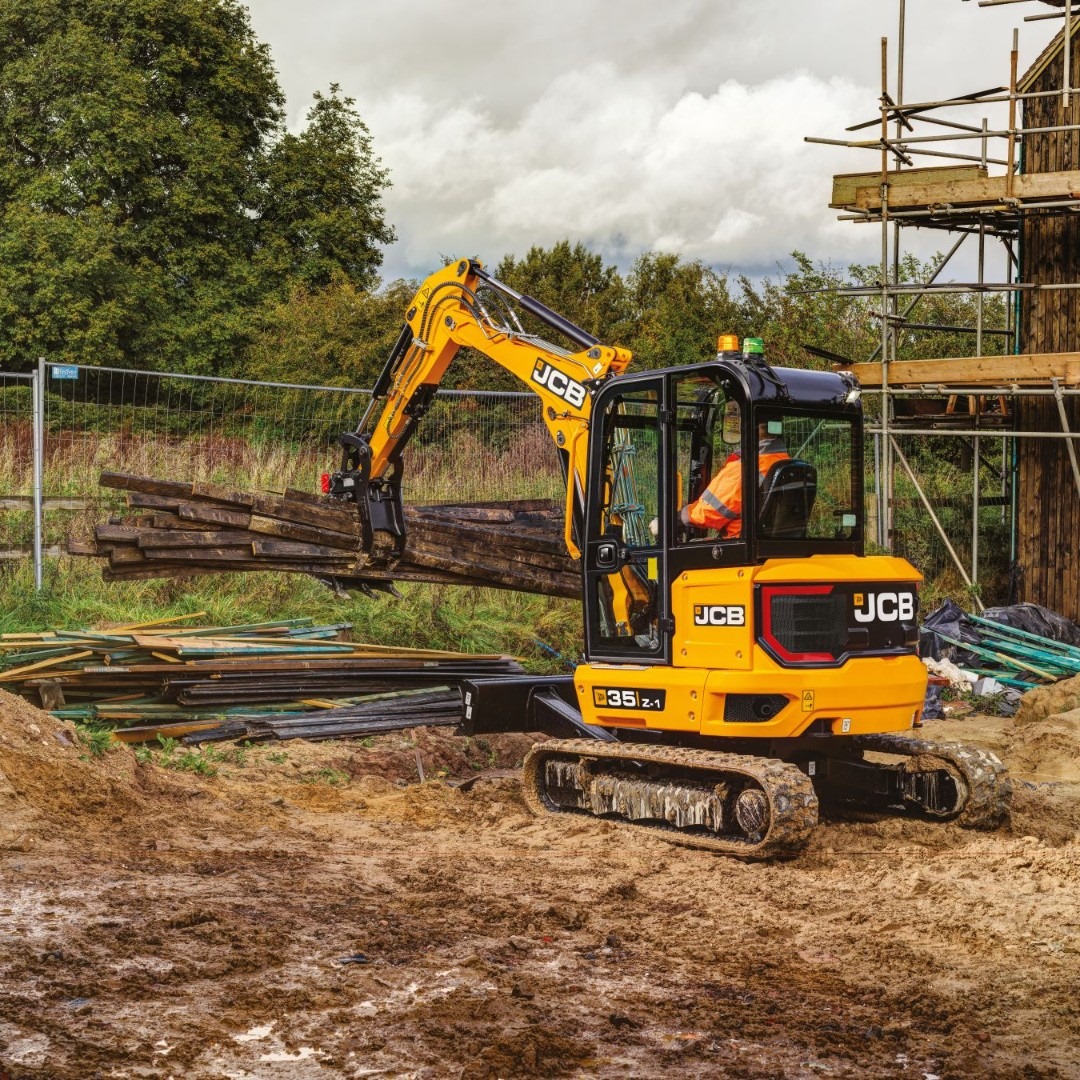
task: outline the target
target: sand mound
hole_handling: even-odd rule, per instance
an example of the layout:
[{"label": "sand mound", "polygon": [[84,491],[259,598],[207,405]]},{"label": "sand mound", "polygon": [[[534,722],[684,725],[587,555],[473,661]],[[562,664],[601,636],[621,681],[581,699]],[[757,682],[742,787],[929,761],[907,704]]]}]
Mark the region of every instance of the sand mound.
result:
[{"label": "sand mound", "polygon": [[1032,689],[1024,694],[1014,720],[1017,728],[1028,725],[1058,714],[1067,713],[1080,707],[1080,676],[1075,676],[1049,685]]},{"label": "sand mound", "polygon": [[1015,770],[1037,781],[1059,781],[1080,783],[1080,707],[1016,725],[1009,749],[1010,762]]},{"label": "sand mound", "polygon": [[65,842],[73,835],[84,837],[107,831],[119,837],[151,824],[157,815],[151,809],[164,796],[167,801],[192,798],[191,784],[178,785],[153,768],[139,765],[129,748],[117,747],[100,756],[93,755],[81,741],[73,725],[60,722],[17,697],[0,690],[0,849],[28,850],[39,843],[49,841]]},{"label": "sand mound", "polygon": [[1036,782],[1080,782],[1080,675],[1026,692],[1015,716],[1007,748],[1010,769]]}]

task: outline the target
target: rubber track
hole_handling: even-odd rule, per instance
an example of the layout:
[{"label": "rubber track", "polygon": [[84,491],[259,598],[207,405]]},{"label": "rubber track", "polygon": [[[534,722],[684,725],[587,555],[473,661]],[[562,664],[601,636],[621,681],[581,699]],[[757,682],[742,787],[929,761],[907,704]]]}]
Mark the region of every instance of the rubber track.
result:
[{"label": "rubber track", "polygon": [[920,740],[897,734],[855,736],[853,740],[861,749],[907,756],[929,755],[945,760],[959,770],[968,788],[968,798],[955,821],[963,827],[988,830],[997,828],[1005,822],[1008,816],[1012,789],[1005,767],[997,756],[986,750],[954,743]]},{"label": "rubber track", "polygon": [[770,828],[757,844],[678,832],[671,829],[615,819],[615,823],[637,829],[646,828],[653,834],[674,844],[753,859],[795,856],[804,847],[817,823],[818,803],[811,781],[796,766],[772,759],[685,748],[607,743],[586,739],[574,740],[553,740],[533,746],[523,762],[522,791],[526,802],[535,813],[542,815],[556,813],[542,795],[544,762],[552,756],[576,756],[593,760],[648,762],[684,770],[718,772],[751,778],[759,784],[770,802]]}]

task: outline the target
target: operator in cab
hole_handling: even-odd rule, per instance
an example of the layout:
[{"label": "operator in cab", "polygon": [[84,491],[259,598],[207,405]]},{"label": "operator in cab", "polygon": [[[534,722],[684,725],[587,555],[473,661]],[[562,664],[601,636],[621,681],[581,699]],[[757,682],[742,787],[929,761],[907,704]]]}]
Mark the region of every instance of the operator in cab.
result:
[{"label": "operator in cab", "polygon": [[[742,535],[742,450],[735,450],[727,459],[699,498],[683,506],[679,512],[680,523],[689,528],[717,530],[719,539],[735,539]],[[791,459],[783,438],[781,420],[758,423],[757,465],[760,482],[764,480],[771,467],[778,462]],[[724,417],[725,440],[732,441],[731,434],[738,429],[740,418],[738,407],[734,402],[729,402]]]}]

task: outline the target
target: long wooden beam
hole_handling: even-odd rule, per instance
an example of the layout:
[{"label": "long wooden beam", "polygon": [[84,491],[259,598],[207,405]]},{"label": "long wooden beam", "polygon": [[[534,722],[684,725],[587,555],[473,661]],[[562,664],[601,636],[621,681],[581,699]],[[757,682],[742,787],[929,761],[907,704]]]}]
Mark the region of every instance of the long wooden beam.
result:
[{"label": "long wooden beam", "polygon": [[[1013,188],[1010,196],[1006,189],[1007,177],[1002,176],[973,180],[947,180],[921,184],[889,184],[889,209],[894,210],[945,205],[973,205],[1002,202],[1007,198],[1026,200],[1054,198],[1080,198],[1080,170],[1015,175],[1012,179]],[[880,183],[856,188],[853,205],[856,209],[872,211],[881,209],[881,188]]]},{"label": "long wooden beam", "polygon": [[[888,172],[887,177],[890,188],[890,205],[894,200],[893,188],[899,186],[938,184],[947,181],[953,182],[978,180],[987,178],[987,168],[977,165],[954,165],[897,170]],[[853,205],[861,188],[881,185],[881,171],[833,175],[833,189],[830,207],[839,209]]]},{"label": "long wooden beam", "polygon": [[[963,387],[1028,385],[1047,382],[1056,377],[1065,385],[1080,385],[1080,352],[1004,355],[891,362],[888,369],[889,387],[933,385]],[[857,363],[850,368],[864,387],[881,387],[883,382],[881,363]]]}]

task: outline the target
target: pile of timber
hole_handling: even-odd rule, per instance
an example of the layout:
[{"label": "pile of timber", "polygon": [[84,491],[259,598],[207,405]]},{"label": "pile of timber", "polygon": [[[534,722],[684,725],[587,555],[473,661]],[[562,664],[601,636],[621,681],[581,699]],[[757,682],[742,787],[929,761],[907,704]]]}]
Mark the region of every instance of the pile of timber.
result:
[{"label": "pile of timber", "polygon": [[184,735],[180,741],[188,744],[226,740],[255,742],[299,738],[315,741],[383,734],[421,726],[456,726],[463,718],[460,692],[445,688],[431,690],[416,690],[368,695],[350,704],[310,713],[259,714],[237,715],[218,725]]},{"label": "pile of timber", "polygon": [[0,687],[37,701],[57,718],[109,729],[124,742],[146,742],[162,736],[196,742],[212,739],[354,738],[417,726],[459,723],[462,713],[460,682],[523,673],[520,664],[511,657],[389,647],[340,640],[352,628],[346,623],[318,626],[306,618],[237,626],[178,626],[205,615],[201,612],[152,622],[97,629],[61,630],[0,636]]},{"label": "pile of timber", "polygon": [[346,588],[389,589],[396,580],[496,587],[573,598],[580,596],[580,574],[563,545],[561,508],[549,500],[423,506],[405,508],[407,539],[403,556],[395,563],[384,554],[359,552],[360,528],[355,505],[288,488],[284,493],[244,493],[215,484],[166,481],[120,473],[102,473],[100,485],[126,491],[131,513],[95,527],[93,543],[69,540],[68,553],[108,559],[103,575],[107,581],[265,570],[306,573]]}]

